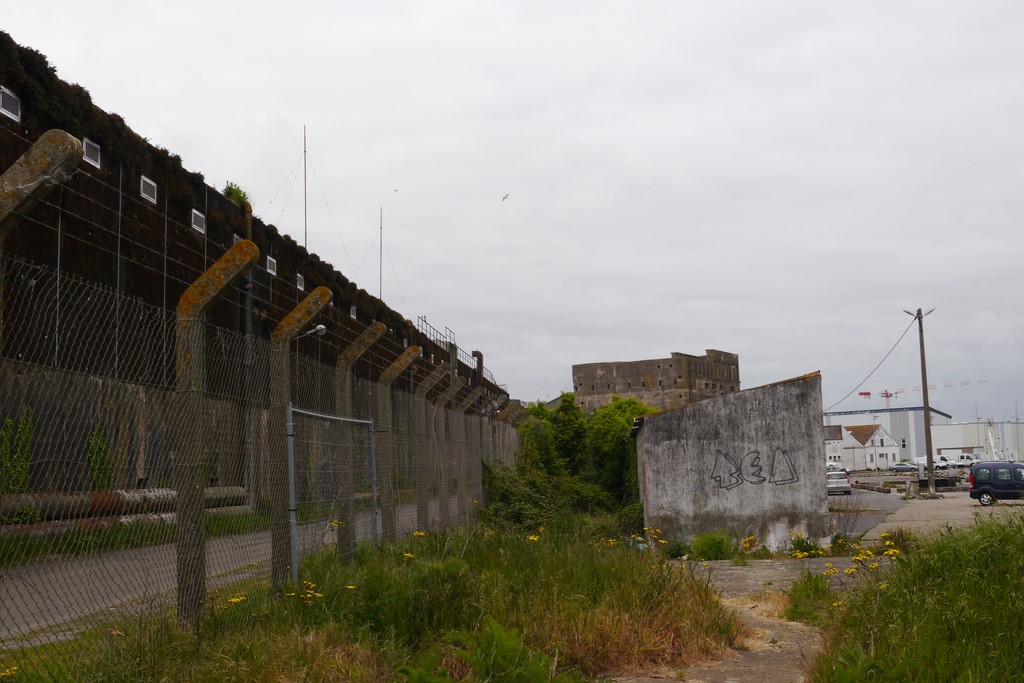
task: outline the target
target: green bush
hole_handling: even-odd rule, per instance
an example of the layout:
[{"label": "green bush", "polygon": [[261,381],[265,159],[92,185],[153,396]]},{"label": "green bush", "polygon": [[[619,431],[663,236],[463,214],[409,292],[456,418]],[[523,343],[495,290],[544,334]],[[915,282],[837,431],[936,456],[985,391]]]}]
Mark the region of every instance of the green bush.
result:
[{"label": "green bush", "polygon": [[678,541],[670,541],[667,546],[666,553],[671,558],[679,558],[688,556],[692,553],[692,549],[687,545]]},{"label": "green bush", "polygon": [[730,559],[738,553],[732,541],[723,533],[705,533],[697,536],[691,544],[691,559],[704,560],[721,560]]},{"label": "green bush", "polygon": [[92,490],[97,491],[106,491],[112,488],[114,477],[114,467],[109,454],[109,443],[107,438],[105,425],[103,420],[99,420],[93,431],[89,436],[87,442],[88,463]]},{"label": "green bush", "polygon": [[791,534],[791,548],[790,557],[820,557],[824,556],[824,552],[820,545],[801,534]]},{"label": "green bush", "polygon": [[598,486],[573,477],[556,477],[534,468],[525,467],[516,471],[504,466],[483,463],[483,482],[488,504],[480,513],[481,520],[495,528],[512,529],[536,529],[572,513],[593,513],[610,511],[614,507],[611,498]]},{"label": "green bush", "polygon": [[644,510],[642,501],[635,501],[625,505],[617,510],[615,514],[617,523],[620,531],[626,535],[642,535],[644,524]]},{"label": "green bush", "polygon": [[29,491],[30,485],[31,443],[34,428],[33,423],[32,411],[30,408],[25,415],[18,420],[16,431],[12,418],[6,418],[0,431],[0,493],[25,493]]}]

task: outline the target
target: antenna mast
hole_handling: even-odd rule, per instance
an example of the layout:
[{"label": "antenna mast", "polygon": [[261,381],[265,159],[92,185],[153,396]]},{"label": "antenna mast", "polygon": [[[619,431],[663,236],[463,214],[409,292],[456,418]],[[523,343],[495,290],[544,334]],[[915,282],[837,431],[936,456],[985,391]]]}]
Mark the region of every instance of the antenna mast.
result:
[{"label": "antenna mast", "polygon": [[303,189],[304,211],[304,248],[308,249],[307,213],[307,190],[306,167],[306,156],[307,152],[306,147],[306,127],[304,124],[303,129],[303,176],[304,182]]},{"label": "antenna mast", "polygon": [[380,241],[379,250],[379,298],[382,302],[382,268],[383,246],[383,236],[382,232],[383,230],[382,215],[383,211],[381,206],[380,209],[380,222],[379,237]]}]

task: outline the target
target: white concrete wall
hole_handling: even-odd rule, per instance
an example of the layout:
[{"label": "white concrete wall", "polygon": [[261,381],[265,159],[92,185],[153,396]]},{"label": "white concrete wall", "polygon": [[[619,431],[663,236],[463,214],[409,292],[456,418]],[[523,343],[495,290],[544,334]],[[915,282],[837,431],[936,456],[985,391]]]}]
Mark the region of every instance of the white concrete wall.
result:
[{"label": "white concrete wall", "polygon": [[822,463],[825,451],[821,421],[820,375],[816,374],[698,402],[690,406],[646,416],[637,436],[638,472],[647,526],[661,529],[664,539],[688,542],[701,533],[723,531],[738,539],[752,534],[771,549],[787,548],[792,532],[820,542],[828,540],[827,494]]}]

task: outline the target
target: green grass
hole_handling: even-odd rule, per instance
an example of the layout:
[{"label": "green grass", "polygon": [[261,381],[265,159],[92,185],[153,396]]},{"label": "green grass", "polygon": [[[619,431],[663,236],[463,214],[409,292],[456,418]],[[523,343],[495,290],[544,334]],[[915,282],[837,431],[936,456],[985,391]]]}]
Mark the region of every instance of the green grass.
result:
[{"label": "green grass", "polygon": [[[51,536],[32,536],[17,534],[0,534],[0,568],[8,567],[58,556],[74,556],[173,543],[175,539],[175,524],[168,522],[137,521],[130,524],[68,530]],[[213,537],[254,532],[270,529],[270,513],[257,511],[222,513],[207,511],[205,523],[206,537]]]},{"label": "green grass", "polygon": [[[1021,681],[1021,654],[1024,650],[1024,521],[1018,518],[1007,522],[986,521],[916,541],[903,534],[887,537],[889,550],[909,547],[892,559],[885,556],[861,561],[861,578],[842,594],[833,595],[838,606],[825,608],[827,623],[824,647],[813,668],[813,681]],[[819,600],[819,605],[829,602],[827,597]],[[880,568],[869,570],[876,561]]]},{"label": "green grass", "polygon": [[265,584],[243,584],[211,593],[198,635],[182,633],[163,617],[117,629],[119,635],[100,634],[101,649],[92,636],[74,671],[78,680],[341,680],[364,681],[442,680],[443,670],[456,679],[534,681],[538,672],[556,672],[559,681],[580,680],[613,670],[658,666],[683,667],[699,659],[716,656],[737,639],[740,627],[706,580],[696,579],[685,566],[672,565],[662,553],[634,550],[618,536],[606,535],[616,525],[610,516],[598,519],[571,518],[529,532],[482,527],[412,536],[402,543],[379,548],[363,545],[350,565],[339,564],[330,548],[302,563],[303,584],[277,599]]}]

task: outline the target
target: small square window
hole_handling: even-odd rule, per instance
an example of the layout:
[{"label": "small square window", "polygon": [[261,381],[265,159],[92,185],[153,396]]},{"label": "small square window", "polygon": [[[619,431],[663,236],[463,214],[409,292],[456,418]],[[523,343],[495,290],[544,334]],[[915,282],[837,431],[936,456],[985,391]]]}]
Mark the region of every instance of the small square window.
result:
[{"label": "small square window", "polygon": [[87,138],[83,138],[83,160],[96,168],[101,168],[101,150],[99,145]]},{"label": "small square window", "polygon": [[0,86],[0,112],[18,122],[21,122],[21,111],[20,98],[5,87]]},{"label": "small square window", "polygon": [[355,305],[351,305],[353,306],[350,306],[350,316],[353,320],[357,318],[357,310]]},{"label": "small square window", "polygon": [[270,275],[277,275],[277,264],[276,259],[268,255],[266,261],[266,269]]},{"label": "small square window", "polygon": [[141,176],[140,181],[140,193],[143,198],[156,205],[157,199],[157,184],[145,176]]},{"label": "small square window", "polygon": [[206,230],[206,220],[205,215],[193,208],[191,222],[193,228],[202,234],[205,234]]},{"label": "small square window", "polygon": [[296,286],[300,291],[304,291],[305,287],[304,278],[302,274],[297,274],[296,279]]}]

